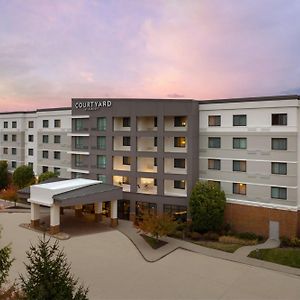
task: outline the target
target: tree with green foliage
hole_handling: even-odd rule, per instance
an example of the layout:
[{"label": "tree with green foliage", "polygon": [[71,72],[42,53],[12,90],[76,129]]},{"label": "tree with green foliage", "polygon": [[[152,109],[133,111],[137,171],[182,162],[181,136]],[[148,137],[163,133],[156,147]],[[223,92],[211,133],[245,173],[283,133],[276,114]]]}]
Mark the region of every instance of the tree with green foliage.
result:
[{"label": "tree with green foliage", "polygon": [[220,188],[213,183],[206,182],[202,181],[198,181],[192,190],[191,195],[189,201],[189,205],[192,222],[191,226],[193,230],[199,232],[216,231],[220,230],[223,224],[224,220],[224,214],[226,203],[226,199],[224,191],[220,190]]},{"label": "tree with green foliage", "polygon": [[53,300],[51,299],[59,300],[84,300],[88,299],[87,296],[88,290],[81,285],[78,288],[78,279],[74,279],[74,277],[70,272],[70,264],[67,263],[66,256],[63,251],[59,249],[59,245],[57,239],[54,243],[50,243],[50,239],[46,240],[44,236],[36,246],[31,245],[30,250],[26,252],[29,263],[25,265],[27,273],[26,278],[22,275],[20,276],[21,280],[21,286],[27,300]]},{"label": "tree with green foliage", "polygon": [[38,179],[38,183],[42,183],[42,182],[51,178],[55,178],[58,177],[57,173],[51,172],[52,171],[48,171],[46,172],[45,172],[39,175]]},{"label": "tree with green foliage", "polygon": [[20,189],[35,183],[35,178],[34,173],[32,167],[23,165],[24,166],[17,167],[13,174],[13,184]]},{"label": "tree with green foliage", "polygon": [[1,160],[0,163],[0,190],[6,188],[8,186],[9,182],[8,165],[7,161]]},{"label": "tree with green foliage", "polygon": [[178,224],[173,218],[171,215],[167,214],[157,214],[143,213],[142,215],[142,219],[143,220],[138,223],[138,228],[142,231],[147,234],[149,234],[158,242],[159,237],[165,236],[174,232]]}]

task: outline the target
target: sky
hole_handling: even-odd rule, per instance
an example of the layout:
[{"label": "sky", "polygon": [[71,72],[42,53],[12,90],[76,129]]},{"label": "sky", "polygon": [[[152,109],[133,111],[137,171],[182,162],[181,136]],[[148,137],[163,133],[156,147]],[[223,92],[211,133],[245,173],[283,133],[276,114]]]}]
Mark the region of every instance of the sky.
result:
[{"label": "sky", "polygon": [[0,111],[25,110],[48,107],[70,106],[72,97],[89,97],[179,98],[208,99],[289,94],[300,94],[300,0],[81,0],[0,0]]}]

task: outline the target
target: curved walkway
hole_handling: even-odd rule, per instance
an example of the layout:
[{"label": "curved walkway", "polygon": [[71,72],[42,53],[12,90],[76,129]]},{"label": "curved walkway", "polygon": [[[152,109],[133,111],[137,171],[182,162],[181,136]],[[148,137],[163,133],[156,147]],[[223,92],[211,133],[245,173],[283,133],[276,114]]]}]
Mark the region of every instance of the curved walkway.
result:
[{"label": "curved walkway", "polygon": [[272,270],[286,273],[300,276],[300,269],[272,263],[248,257],[247,257],[250,252],[256,249],[262,249],[275,248],[279,246],[279,241],[273,240],[268,240],[264,243],[258,245],[241,247],[234,253],[229,253],[222,251],[205,247],[182,240],[168,237],[161,238],[168,243],[159,249],[153,250],[140,235],[138,231],[130,221],[119,220],[119,226],[116,228],[122,233],[129,238],[147,262],[156,262],[178,249],[182,249],[206,255],[212,257],[227,260],[258,267],[261,267]]}]

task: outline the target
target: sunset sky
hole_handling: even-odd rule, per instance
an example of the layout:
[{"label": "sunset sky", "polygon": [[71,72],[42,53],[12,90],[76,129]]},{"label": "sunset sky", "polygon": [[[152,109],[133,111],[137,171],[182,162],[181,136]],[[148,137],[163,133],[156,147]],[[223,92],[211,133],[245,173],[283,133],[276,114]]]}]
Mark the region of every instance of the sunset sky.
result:
[{"label": "sunset sky", "polygon": [[105,0],[0,0],[0,111],[19,110],[27,110],[46,107],[69,106],[71,97],[116,97],[165,98],[170,97],[203,99],[300,93],[300,0],[294,0]]}]

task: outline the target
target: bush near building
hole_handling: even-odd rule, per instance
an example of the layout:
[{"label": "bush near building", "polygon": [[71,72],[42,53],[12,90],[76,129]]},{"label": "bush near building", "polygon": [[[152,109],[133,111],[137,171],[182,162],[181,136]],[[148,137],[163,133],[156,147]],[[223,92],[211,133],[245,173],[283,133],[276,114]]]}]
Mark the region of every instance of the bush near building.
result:
[{"label": "bush near building", "polygon": [[0,163],[0,190],[5,188],[7,187],[9,183],[9,179],[8,166],[7,161],[1,160]]},{"label": "bush near building", "polygon": [[9,187],[1,191],[0,195],[0,199],[7,200],[7,201],[11,201],[15,202],[15,206],[19,198],[18,197],[17,190],[14,186],[10,185]]},{"label": "bush near building", "polygon": [[191,226],[193,231],[199,232],[216,231],[216,232],[221,230],[224,220],[224,214],[226,202],[226,199],[224,191],[220,190],[215,184],[207,182],[202,182],[197,182],[192,191],[189,202],[190,212],[192,220]]},{"label": "bush near building", "polygon": [[33,170],[30,166],[26,166],[24,165],[19,167],[14,171],[12,181],[13,179],[13,183],[17,188],[21,189],[27,186],[31,185],[35,183],[35,178]]},{"label": "bush near building", "polygon": [[42,182],[51,178],[56,178],[59,176],[55,173],[50,171],[46,171],[48,172],[45,172],[39,175],[38,179],[38,183],[42,183]]}]

